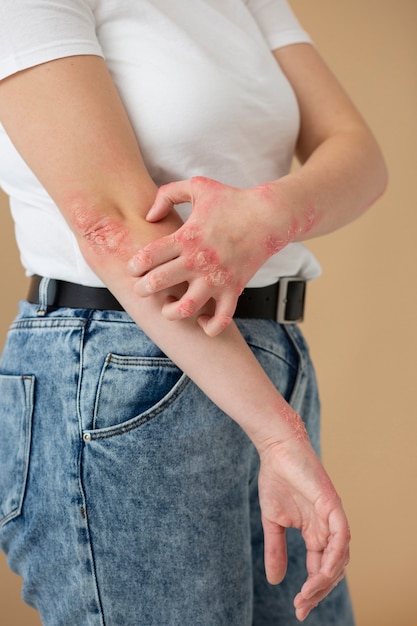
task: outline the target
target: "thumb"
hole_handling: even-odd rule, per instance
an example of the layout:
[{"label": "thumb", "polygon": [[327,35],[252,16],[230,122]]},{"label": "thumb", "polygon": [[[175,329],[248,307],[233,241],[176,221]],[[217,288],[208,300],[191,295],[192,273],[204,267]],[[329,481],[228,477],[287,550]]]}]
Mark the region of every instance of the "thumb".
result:
[{"label": "thumb", "polygon": [[192,197],[191,192],[191,185],[189,180],[184,180],[170,183],[162,186],[158,189],[155,200],[148,212],[145,219],[150,222],[156,222],[161,220],[166,217],[173,208],[175,204],[191,201]]},{"label": "thumb", "polygon": [[264,535],[264,556],[266,576],[269,583],[275,585],[280,583],[284,579],[287,568],[287,552],[285,528],[264,518],[262,520]]}]

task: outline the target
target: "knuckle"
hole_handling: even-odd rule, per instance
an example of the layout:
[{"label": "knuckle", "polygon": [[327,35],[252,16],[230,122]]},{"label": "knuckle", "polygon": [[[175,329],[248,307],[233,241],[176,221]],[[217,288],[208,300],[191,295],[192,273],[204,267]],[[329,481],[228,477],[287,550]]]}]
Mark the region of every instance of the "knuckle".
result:
[{"label": "knuckle", "polygon": [[196,304],[193,298],[188,298],[184,300],[181,300],[177,308],[178,313],[181,318],[191,317],[189,316],[193,315],[196,310]]},{"label": "knuckle", "polygon": [[146,282],[146,288],[148,292],[154,292],[159,290],[165,287],[167,282],[167,272],[155,272],[157,273],[152,273],[147,277]]}]

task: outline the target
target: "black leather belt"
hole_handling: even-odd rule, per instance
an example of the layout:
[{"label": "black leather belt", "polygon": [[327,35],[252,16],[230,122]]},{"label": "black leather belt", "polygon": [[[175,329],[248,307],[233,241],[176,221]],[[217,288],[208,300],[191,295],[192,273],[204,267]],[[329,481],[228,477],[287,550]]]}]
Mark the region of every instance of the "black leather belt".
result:
[{"label": "black leather belt", "polygon": [[[298,323],[303,320],[306,288],[306,281],[297,277],[283,277],[275,284],[257,288],[246,288],[239,298],[234,316],[236,318],[248,318],[273,319],[281,323]],[[64,307],[82,309],[115,310],[123,312],[123,308],[110,291],[105,288],[91,287],[54,279],[43,279],[39,276],[33,276],[30,283],[28,301],[35,304],[42,304],[48,308]]]}]

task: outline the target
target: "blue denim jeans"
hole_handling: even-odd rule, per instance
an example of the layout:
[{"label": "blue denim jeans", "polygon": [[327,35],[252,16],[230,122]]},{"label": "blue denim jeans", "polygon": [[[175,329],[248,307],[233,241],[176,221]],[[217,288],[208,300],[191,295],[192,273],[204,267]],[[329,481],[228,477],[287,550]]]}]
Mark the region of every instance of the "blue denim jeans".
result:
[{"label": "blue denim jeans", "polygon": [[[297,624],[292,603],[306,576],[304,544],[297,531],[288,531],[289,567],[284,583],[275,587],[266,583],[263,564],[263,542],[257,494],[258,457],[255,449],[239,426],[220,411],[123,312],[58,309],[39,317],[38,306],[23,302],[8,335],[0,364],[0,546],[7,554],[10,567],[23,577],[23,598],[39,611],[45,626],[293,626]],[[297,326],[284,327],[267,320],[238,320],[238,324],[249,345],[278,388],[304,418],[313,444],[318,448],[319,406],[314,373],[304,341]],[[346,585],[342,582],[304,623],[309,626],[353,626],[353,618]]]}]

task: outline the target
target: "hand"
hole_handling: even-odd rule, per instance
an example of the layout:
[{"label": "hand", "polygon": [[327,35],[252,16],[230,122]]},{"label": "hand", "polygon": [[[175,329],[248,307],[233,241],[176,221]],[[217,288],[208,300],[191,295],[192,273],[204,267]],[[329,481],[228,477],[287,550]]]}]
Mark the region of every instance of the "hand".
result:
[{"label": "hand", "polygon": [[284,443],[272,444],[261,454],[261,465],[259,479],[259,493],[265,541],[265,564],[267,579],[272,584],[279,584],[285,576],[287,564],[285,533],[286,527],[295,527],[300,529],[306,543],[308,577],[301,590],[294,600],[297,618],[302,622],[314,607],[342,580],[349,557],[350,532],[340,499],[319,460],[312,449],[308,441],[300,441],[295,439]]},{"label": "hand", "polygon": [[[208,335],[213,336],[218,334],[231,322],[238,298],[247,283],[266,260],[292,240],[299,230],[297,222],[291,219],[288,210],[277,212],[277,194],[267,185],[244,190],[231,187],[203,177],[195,177],[189,180],[168,184],[159,189],[155,202],[145,219],[156,222],[167,216],[175,204],[188,201],[192,203],[192,214],[182,227],[173,234],[152,242],[142,249],[130,260],[129,267],[131,274],[139,278],[135,286],[135,292],[144,297],[180,283],[187,283],[188,287],[179,300],[167,302],[162,311],[166,318],[173,320],[189,317],[198,313],[209,300],[214,300],[215,308],[213,316],[205,314],[198,317],[198,321]],[[271,218],[279,225],[279,235],[272,235]]]}]

